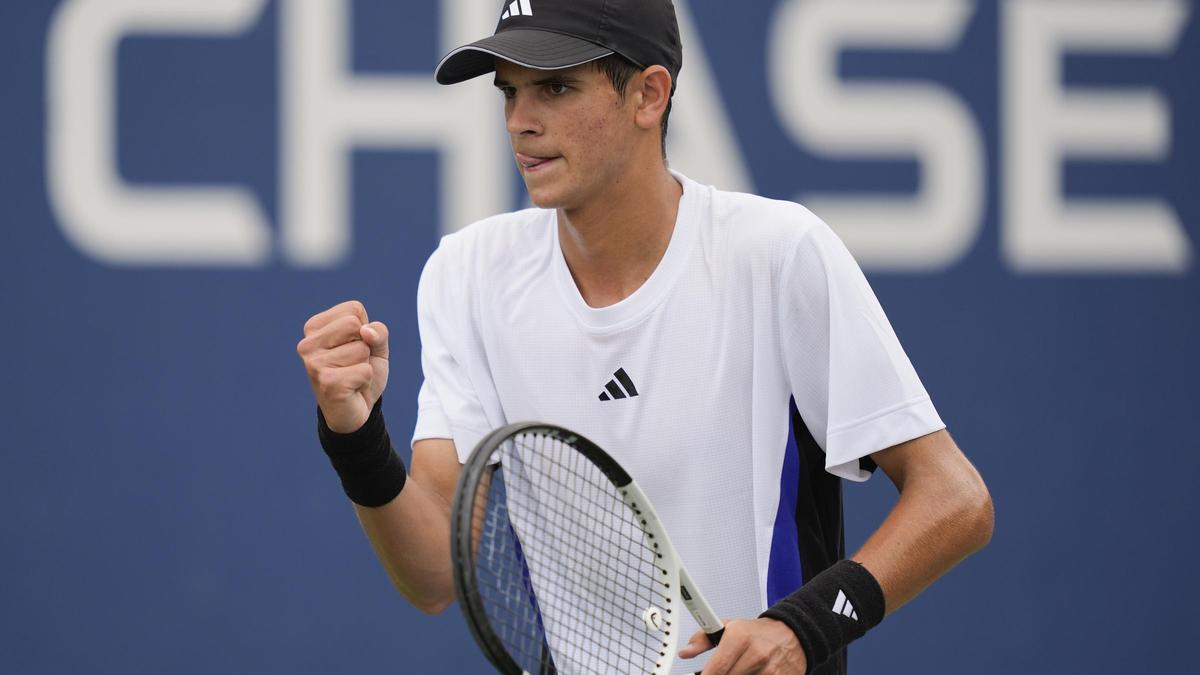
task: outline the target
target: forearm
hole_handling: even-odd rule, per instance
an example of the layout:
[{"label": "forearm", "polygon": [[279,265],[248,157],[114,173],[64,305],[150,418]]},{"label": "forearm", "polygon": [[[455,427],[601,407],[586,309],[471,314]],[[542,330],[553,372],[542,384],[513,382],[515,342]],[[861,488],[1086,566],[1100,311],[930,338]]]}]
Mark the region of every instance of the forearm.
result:
[{"label": "forearm", "polygon": [[372,508],[355,504],[355,511],[367,537],[396,589],[419,609],[430,614],[440,613],[454,601],[455,595],[451,573],[449,519],[450,506],[441,496],[411,475],[404,488],[398,496],[386,505]]},{"label": "forearm", "polygon": [[319,414],[318,434],[365,532],[394,586],[418,608],[428,613],[439,613],[454,600],[449,549],[449,525],[450,501],[459,466],[452,442],[445,440],[420,442],[415,446],[412,471],[407,471],[393,447],[383,419],[381,404],[377,401],[364,425],[347,435],[332,432]]},{"label": "forearm", "polygon": [[872,456],[897,486],[901,496],[889,515],[852,560],[840,561],[810,579],[803,587],[770,607],[761,617],[784,623],[793,632],[809,666],[819,666],[909,600],[967,556],[985,545],[992,534],[992,504],[984,483],[944,430],[891,447]]},{"label": "forearm", "polygon": [[[928,453],[928,461],[910,464],[896,482],[900,493],[899,500],[882,524],[852,558],[867,568],[877,580],[884,593],[887,613],[897,610],[965,558],[985,546],[990,539],[993,525],[993,511],[990,496],[980,476],[955,448],[955,453]],[[945,442],[954,443],[942,431]]]}]

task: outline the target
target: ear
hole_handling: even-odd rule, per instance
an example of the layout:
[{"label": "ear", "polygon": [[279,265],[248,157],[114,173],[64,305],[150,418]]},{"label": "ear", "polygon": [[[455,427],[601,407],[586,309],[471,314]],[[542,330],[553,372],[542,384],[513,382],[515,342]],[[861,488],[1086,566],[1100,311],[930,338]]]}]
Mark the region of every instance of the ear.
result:
[{"label": "ear", "polygon": [[655,65],[647,68],[638,75],[633,84],[636,88],[634,92],[636,105],[635,122],[640,128],[648,130],[656,129],[660,127],[662,117],[670,100],[673,81],[668,70],[660,65]]}]

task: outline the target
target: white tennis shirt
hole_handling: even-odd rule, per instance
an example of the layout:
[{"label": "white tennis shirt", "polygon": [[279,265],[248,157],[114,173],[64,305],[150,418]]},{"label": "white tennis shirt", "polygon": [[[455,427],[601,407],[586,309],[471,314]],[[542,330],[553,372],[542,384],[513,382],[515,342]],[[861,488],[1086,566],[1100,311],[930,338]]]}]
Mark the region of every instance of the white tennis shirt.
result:
[{"label": "white tennis shirt", "polygon": [[[780,501],[793,406],[825,455],[825,470],[852,481],[868,479],[858,459],[944,426],[858,265],[826,223],[798,204],[720,191],[675,174],[684,190],[670,243],[654,273],[636,292],[615,305],[594,309],[583,301],[560,250],[556,211],[533,209],[488,218],[443,238],[424,269],[417,294],[424,378],[414,439],[451,438],[462,461],[487,432],[511,422],[535,420],[564,426],[589,437],[619,461],[647,493],[695,581],[720,616],[754,618],[768,606],[768,579],[796,568],[771,552],[773,540],[794,523]],[[697,661],[676,664],[680,673],[697,670]],[[687,616],[681,643],[697,628]],[[784,586],[799,587],[799,577]]]}]

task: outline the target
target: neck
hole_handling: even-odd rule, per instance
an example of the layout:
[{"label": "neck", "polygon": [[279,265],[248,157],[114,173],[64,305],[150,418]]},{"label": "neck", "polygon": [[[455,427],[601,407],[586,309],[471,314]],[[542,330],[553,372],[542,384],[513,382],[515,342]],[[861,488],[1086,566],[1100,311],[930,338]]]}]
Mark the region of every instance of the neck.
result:
[{"label": "neck", "polygon": [[661,163],[646,175],[624,175],[610,183],[605,192],[582,207],[558,210],[559,237],[565,260],[584,301],[591,307],[603,307],[619,302],[637,290],[653,273],[669,245],[677,216],[682,187]]}]

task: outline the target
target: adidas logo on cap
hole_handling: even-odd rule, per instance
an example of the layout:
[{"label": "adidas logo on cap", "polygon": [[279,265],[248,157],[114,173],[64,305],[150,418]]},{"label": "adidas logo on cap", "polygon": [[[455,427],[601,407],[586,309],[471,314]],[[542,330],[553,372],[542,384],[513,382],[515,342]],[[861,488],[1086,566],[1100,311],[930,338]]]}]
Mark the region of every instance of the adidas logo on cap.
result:
[{"label": "adidas logo on cap", "polygon": [[516,16],[534,16],[530,0],[514,0],[508,4],[501,17],[501,20],[506,20]]}]

